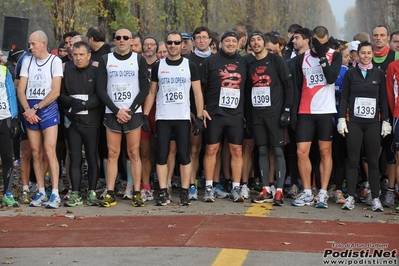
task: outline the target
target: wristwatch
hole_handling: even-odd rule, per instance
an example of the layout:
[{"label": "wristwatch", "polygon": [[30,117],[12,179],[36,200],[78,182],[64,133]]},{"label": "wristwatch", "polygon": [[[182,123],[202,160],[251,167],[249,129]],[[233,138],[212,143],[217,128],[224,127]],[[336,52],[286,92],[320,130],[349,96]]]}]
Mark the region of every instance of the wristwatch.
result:
[{"label": "wristwatch", "polygon": [[36,103],[33,107],[33,109],[37,111],[38,110],[40,109],[40,106],[37,104]]}]

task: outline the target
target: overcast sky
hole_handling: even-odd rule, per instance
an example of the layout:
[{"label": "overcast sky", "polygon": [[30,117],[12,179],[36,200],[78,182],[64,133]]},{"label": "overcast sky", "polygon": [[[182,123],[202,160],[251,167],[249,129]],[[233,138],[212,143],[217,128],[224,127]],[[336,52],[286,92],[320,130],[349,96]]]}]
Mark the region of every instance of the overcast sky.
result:
[{"label": "overcast sky", "polygon": [[344,26],[344,15],[347,9],[350,7],[355,5],[355,0],[328,0],[328,3],[329,1],[333,13],[339,26],[342,27]]}]

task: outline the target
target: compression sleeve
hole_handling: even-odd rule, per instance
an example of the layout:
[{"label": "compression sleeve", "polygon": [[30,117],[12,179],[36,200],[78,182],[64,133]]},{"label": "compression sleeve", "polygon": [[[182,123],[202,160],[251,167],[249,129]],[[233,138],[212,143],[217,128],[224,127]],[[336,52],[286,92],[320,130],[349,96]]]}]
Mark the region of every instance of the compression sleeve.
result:
[{"label": "compression sleeve", "polygon": [[339,118],[345,118],[348,105],[350,88],[350,82],[349,77],[350,71],[347,71],[344,76],[342,86],[341,99],[340,103]]},{"label": "compression sleeve", "polygon": [[119,112],[119,108],[115,106],[110,97],[108,96],[107,91],[107,83],[108,75],[106,67],[108,57],[108,53],[107,55],[102,56],[99,62],[98,70],[97,83],[96,81],[97,90],[97,94],[98,96],[101,100],[115,115]]},{"label": "compression sleeve", "polygon": [[149,92],[149,85],[147,73],[148,71],[148,65],[144,57],[140,55],[138,55],[139,65],[139,87],[140,91],[139,92],[135,98],[130,108],[133,113],[135,113],[138,108],[142,105],[147,96]]},{"label": "compression sleeve", "polygon": [[331,64],[331,65],[327,63],[325,67],[322,67],[324,75],[325,75],[326,79],[328,84],[334,84],[336,81],[340,72],[341,67],[342,63],[342,57],[341,53],[337,52],[334,52],[333,54],[333,58]]},{"label": "compression sleeve", "polygon": [[379,91],[379,105],[381,112],[381,116],[383,121],[388,121],[389,119],[389,110],[387,97],[386,90],[386,85],[385,74],[383,71],[379,71],[380,80],[381,80]]}]

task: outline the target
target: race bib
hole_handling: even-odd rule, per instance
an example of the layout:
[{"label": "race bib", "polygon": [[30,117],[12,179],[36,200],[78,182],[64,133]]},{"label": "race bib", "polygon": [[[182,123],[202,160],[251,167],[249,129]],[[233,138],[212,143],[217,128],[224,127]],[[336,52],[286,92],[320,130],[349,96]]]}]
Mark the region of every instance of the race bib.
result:
[{"label": "race bib", "polygon": [[[76,94],[74,95],[69,95],[73,98],[78,99],[85,101],[89,100],[88,99],[88,95],[86,94]],[[82,115],[86,115],[88,114],[88,110],[85,110],[81,111],[75,114]],[[71,112],[72,107],[71,109],[70,107],[69,112]]]},{"label": "race bib", "polygon": [[321,67],[314,67],[310,68],[306,68],[306,74],[307,86],[309,87],[319,85],[326,85],[326,79],[323,72]]},{"label": "race bib", "polygon": [[374,98],[369,98],[357,97],[355,98],[354,109],[354,115],[355,117],[366,118],[371,119],[375,117],[376,113],[376,99]]},{"label": "race bib", "polygon": [[7,98],[6,91],[5,93],[0,95],[0,112],[7,111],[9,111],[9,107]]},{"label": "race bib", "polygon": [[163,99],[163,104],[177,104],[182,103],[184,102],[183,85],[184,84],[164,84],[162,85]]},{"label": "race bib", "polygon": [[270,87],[268,86],[266,87],[254,87],[253,86],[251,95],[252,103],[253,107],[264,107],[271,106],[270,89]]},{"label": "race bib", "polygon": [[132,98],[132,91],[131,84],[129,83],[117,83],[111,85],[111,97],[113,102],[116,103],[122,103],[126,101],[130,101]]},{"label": "race bib", "polygon": [[27,98],[29,100],[40,100],[44,99],[47,94],[49,93],[50,89],[51,88],[46,89],[46,82],[43,80],[28,80],[28,88],[26,92]]},{"label": "race bib", "polygon": [[221,87],[219,102],[219,106],[222,107],[226,108],[230,108],[234,109],[237,108],[240,101],[240,90],[238,89],[236,89]]}]

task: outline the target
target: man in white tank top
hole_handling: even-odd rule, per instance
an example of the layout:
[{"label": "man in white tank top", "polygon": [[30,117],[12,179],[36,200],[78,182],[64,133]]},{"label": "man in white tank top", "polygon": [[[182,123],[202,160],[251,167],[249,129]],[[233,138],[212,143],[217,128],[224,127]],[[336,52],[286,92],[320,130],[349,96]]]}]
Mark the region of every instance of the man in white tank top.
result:
[{"label": "man in white tank top", "polygon": [[167,34],[165,42],[168,52],[167,58],[162,59],[154,65],[152,69],[150,91],[144,105],[143,130],[149,133],[150,129],[148,119],[148,115],[156,97],[156,110],[155,117],[156,123],[157,149],[157,162],[156,167],[159,180],[160,192],[156,204],[158,206],[163,206],[170,203],[169,196],[167,190],[167,172],[168,174],[167,160],[171,135],[174,134],[177,144],[177,151],[181,166],[180,170],[182,182],[182,188],[180,194],[180,205],[186,206],[190,204],[188,190],[190,183],[191,168],[190,153],[190,87],[192,86],[194,94],[197,111],[197,117],[193,129],[195,135],[197,135],[202,131],[203,125],[203,98],[201,88],[200,79],[197,67],[194,63],[181,56],[182,42],[182,35],[177,31],[172,31]]},{"label": "man in white tank top", "polygon": [[100,98],[105,104],[104,126],[106,127],[107,145],[108,149],[107,172],[107,193],[102,201],[99,205],[102,207],[110,207],[116,205],[115,194],[114,190],[116,177],[118,172],[118,159],[120,152],[122,138],[122,134],[126,135],[127,151],[130,162],[130,169],[133,181],[133,195],[132,206],[139,207],[145,206],[140,193],[141,174],[142,168],[139,149],[142,120],[142,110],[141,106],[148,93],[147,64],[145,58],[138,54],[131,51],[132,33],[126,29],[119,29],[115,35],[115,52],[104,55],[99,62],[97,80],[97,93]]},{"label": "man in white tank top", "polygon": [[[58,190],[59,168],[56,152],[56,145],[59,119],[58,106],[56,100],[60,94],[61,80],[63,76],[61,59],[49,53],[47,49],[48,38],[44,32],[39,30],[32,33],[29,39],[29,43],[32,56],[28,57],[23,61],[18,88],[18,95],[21,105],[25,111],[23,115],[29,141],[31,146],[34,164],[33,165],[39,188],[39,192],[30,204],[31,207],[38,207],[48,201],[45,208],[58,208],[60,205],[60,199]],[[52,187],[52,193],[49,202],[47,198],[44,185],[44,178],[47,170],[43,166],[42,156],[47,156],[48,160]]]}]

